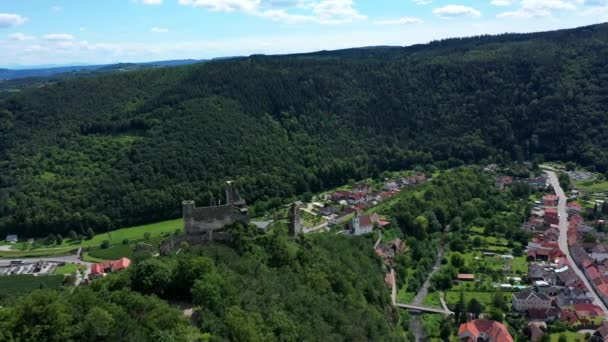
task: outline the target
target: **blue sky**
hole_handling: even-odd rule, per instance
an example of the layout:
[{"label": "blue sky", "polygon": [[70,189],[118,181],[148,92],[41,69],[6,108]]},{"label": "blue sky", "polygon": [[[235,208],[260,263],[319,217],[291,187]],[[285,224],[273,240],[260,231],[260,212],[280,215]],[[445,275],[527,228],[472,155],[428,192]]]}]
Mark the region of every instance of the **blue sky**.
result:
[{"label": "blue sky", "polygon": [[608,0],[335,0],[0,0],[0,66],[7,67],[56,64],[133,62],[193,58],[197,59],[258,53],[288,53],[373,45],[410,45],[442,38],[511,32],[529,32],[574,27],[608,21]]}]

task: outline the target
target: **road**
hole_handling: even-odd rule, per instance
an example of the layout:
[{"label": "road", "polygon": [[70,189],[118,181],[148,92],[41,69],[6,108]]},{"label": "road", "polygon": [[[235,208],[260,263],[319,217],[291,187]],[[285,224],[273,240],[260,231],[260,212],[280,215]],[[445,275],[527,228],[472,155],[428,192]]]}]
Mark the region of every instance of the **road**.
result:
[{"label": "road", "polygon": [[93,264],[79,259],[78,253],[73,255],[66,256],[44,257],[22,258],[4,259],[0,259],[0,265],[8,265],[12,261],[35,262],[39,261],[52,262],[56,262],[75,263],[85,265],[88,267]]},{"label": "road", "polygon": [[594,304],[600,307],[604,312],[608,312],[607,308],[595,291],[582,271],[574,261],[570,253],[567,236],[568,226],[568,217],[566,207],[567,198],[559,183],[558,178],[554,171],[549,170],[545,170],[545,173],[549,176],[549,181],[559,199],[558,205],[559,223],[559,229],[560,233],[558,243],[559,248],[565,253],[570,266],[580,279],[582,280],[589,290],[594,300]]}]

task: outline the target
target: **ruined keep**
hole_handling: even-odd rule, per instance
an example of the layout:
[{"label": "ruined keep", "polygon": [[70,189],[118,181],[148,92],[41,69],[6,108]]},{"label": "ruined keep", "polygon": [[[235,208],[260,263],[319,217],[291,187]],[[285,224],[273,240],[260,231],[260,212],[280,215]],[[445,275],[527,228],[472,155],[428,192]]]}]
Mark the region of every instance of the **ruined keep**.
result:
[{"label": "ruined keep", "polygon": [[194,201],[186,201],[182,202],[185,231],[187,236],[205,236],[207,241],[212,241],[214,232],[220,230],[229,225],[239,222],[246,224],[249,222],[248,209],[244,200],[240,198],[238,191],[233,186],[233,182],[229,181],[225,183],[226,203],[222,205],[203,207],[196,207]]},{"label": "ruined keep", "polygon": [[288,214],[289,222],[288,224],[289,234],[292,237],[297,237],[302,231],[302,226],[300,217],[299,213],[301,202],[295,202],[290,205]]},{"label": "ruined keep", "polygon": [[232,181],[227,181],[225,185],[226,201],[225,205],[216,205],[205,207],[196,207],[194,201],[190,200],[183,201],[182,204],[185,235],[175,236],[162,241],[159,249],[161,255],[166,255],[171,251],[178,247],[184,242],[194,245],[217,240],[225,240],[230,236],[223,230],[227,226],[239,222],[245,224],[249,224],[248,208],[245,202],[240,196],[237,189],[233,187]]}]

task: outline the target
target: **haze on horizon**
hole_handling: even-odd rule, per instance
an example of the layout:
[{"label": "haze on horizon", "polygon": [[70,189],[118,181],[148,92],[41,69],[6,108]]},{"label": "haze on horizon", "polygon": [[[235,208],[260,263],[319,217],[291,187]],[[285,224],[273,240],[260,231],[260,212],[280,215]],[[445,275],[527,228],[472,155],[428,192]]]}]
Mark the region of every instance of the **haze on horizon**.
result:
[{"label": "haze on horizon", "polygon": [[139,62],[176,59],[201,59],[228,56],[258,54],[278,54],[382,45],[394,45],[401,46],[427,42],[437,39],[499,33],[545,31],[593,24],[608,21],[608,0],[453,0],[391,0],[379,2],[358,0],[106,0],[102,1],[50,0],[5,0],[0,5],[0,67],[81,64],[101,64],[121,62]]}]

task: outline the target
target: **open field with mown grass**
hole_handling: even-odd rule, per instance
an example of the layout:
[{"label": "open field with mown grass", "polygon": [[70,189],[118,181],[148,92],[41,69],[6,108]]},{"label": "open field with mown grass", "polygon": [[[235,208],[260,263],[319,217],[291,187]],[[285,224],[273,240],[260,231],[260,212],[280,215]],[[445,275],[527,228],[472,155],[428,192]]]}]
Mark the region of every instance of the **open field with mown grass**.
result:
[{"label": "open field with mown grass", "polygon": [[70,263],[68,263],[62,266],[59,266],[55,269],[53,273],[57,275],[63,275],[70,274],[80,269],[81,270],[85,270],[86,266],[78,264]]},{"label": "open field with mown grass", "polygon": [[[178,230],[183,231],[183,219],[171,220],[133,227],[123,228],[106,233],[98,234],[89,240],[75,241],[65,239],[61,245],[41,245],[37,248],[21,250],[0,251],[0,257],[9,258],[34,257],[52,256],[72,254],[76,250],[81,247],[99,247],[103,241],[108,240],[112,246],[121,245],[125,239],[131,243],[143,240],[146,233],[149,233],[151,239],[159,238],[168,233],[171,234]],[[23,246],[28,247],[23,242]]]},{"label": "open field with mown grass", "polygon": [[550,341],[553,342],[558,342],[561,335],[567,336],[566,337],[568,342],[582,342],[586,341],[585,335],[574,332],[569,331],[565,331],[563,332],[550,334]]}]

